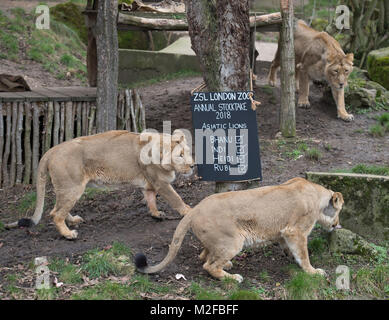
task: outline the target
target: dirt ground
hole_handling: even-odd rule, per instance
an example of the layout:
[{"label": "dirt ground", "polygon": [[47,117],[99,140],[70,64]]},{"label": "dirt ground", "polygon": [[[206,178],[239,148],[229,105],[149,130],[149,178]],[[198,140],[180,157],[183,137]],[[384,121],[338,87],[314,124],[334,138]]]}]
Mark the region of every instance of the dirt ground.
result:
[{"label": "dirt ground", "polygon": [[[369,127],[375,123],[374,113],[360,115],[355,113],[355,122],[346,123],[336,118],[336,108],[334,104],[328,104],[322,101],[320,88],[312,84],[311,101],[311,110],[297,109],[297,138],[292,140],[276,138],[279,124],[279,87],[272,89],[264,87],[267,70],[263,69],[257,82],[255,98],[263,103],[257,110],[263,177],[262,186],[280,183],[297,176],[304,176],[305,171],[327,171],[350,168],[360,163],[379,165],[389,164],[389,142],[387,138],[374,138],[368,132]],[[159,200],[159,208],[167,213],[168,219],[161,221],[154,220],[148,212],[140,191],[124,185],[117,190],[99,193],[92,198],[84,198],[74,206],[72,214],[81,216],[87,221],[78,228],[79,236],[75,241],[64,240],[58,233],[47,216],[56,200],[50,186],[46,199],[45,213],[42,222],[30,230],[22,229],[0,232],[0,266],[11,266],[30,261],[37,256],[60,257],[74,259],[90,249],[103,247],[117,240],[126,244],[135,252],[144,251],[152,264],[161,261],[167,252],[174,231],[181,217],[163,202]],[[147,127],[162,130],[162,120],[172,121],[172,129],[181,128],[192,129],[190,106],[190,91],[201,83],[200,77],[174,80],[152,85],[141,89],[142,100],[147,110]],[[276,245],[270,258],[263,249],[247,252],[236,258],[232,272],[242,274],[253,282],[257,281],[259,272],[264,270],[276,281],[286,276],[282,268],[291,262],[283,256]],[[201,250],[200,243],[189,232],[177,257],[172,264],[159,274],[150,277],[155,280],[164,281],[178,273],[183,273],[189,281],[201,276],[208,277],[197,258]],[[206,196],[213,193],[214,183],[201,182],[192,178],[187,179],[179,178],[174,183],[174,187],[186,203],[193,206]],[[0,191],[0,221],[11,222],[25,213],[17,213],[16,207],[23,195],[35,187],[17,187]],[[295,160],[290,156],[290,152],[296,148],[296,142],[305,142],[309,147],[318,149],[322,155],[318,162],[302,156]]]}]

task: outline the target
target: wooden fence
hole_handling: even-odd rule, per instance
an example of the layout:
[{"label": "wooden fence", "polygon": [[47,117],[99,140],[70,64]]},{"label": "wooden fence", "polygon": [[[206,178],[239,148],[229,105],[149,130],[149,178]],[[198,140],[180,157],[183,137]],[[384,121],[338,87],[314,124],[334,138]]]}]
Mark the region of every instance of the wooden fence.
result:
[{"label": "wooden fence", "polygon": [[[68,88],[38,88],[28,92],[0,92],[0,188],[9,187],[22,183],[26,184],[35,183],[39,160],[47,150],[58,144],[79,136],[91,135],[96,133],[96,88],[66,87]],[[120,92],[118,98],[117,129],[139,132],[146,128],[145,119],[145,110],[137,91],[128,89]]]}]

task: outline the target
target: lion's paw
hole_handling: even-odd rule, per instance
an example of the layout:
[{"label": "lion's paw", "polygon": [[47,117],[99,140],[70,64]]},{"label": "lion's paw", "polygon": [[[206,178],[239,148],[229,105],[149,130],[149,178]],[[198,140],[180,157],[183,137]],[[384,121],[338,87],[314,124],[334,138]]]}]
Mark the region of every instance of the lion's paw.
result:
[{"label": "lion's paw", "polygon": [[164,220],[162,219],[166,218],[166,214],[165,213],[161,211],[156,211],[158,212],[155,212],[151,214],[152,218],[154,218],[158,220]]},{"label": "lion's paw", "polygon": [[239,283],[241,283],[243,281],[243,277],[239,274],[233,274],[231,277]]},{"label": "lion's paw", "polygon": [[273,87],[275,87],[275,80],[273,79],[268,79],[268,84]]},{"label": "lion's paw", "polygon": [[69,239],[67,240],[72,240],[77,238],[78,236],[78,232],[76,230],[72,230],[68,235],[65,235],[65,238]]},{"label": "lion's paw", "polygon": [[75,215],[71,221],[67,221],[69,225],[75,226],[79,224],[84,222],[84,219],[81,217],[77,215],[76,217]]},{"label": "lion's paw", "polygon": [[302,101],[300,102],[299,100],[298,105],[298,107],[306,109],[310,108],[311,105],[310,105],[309,101]]},{"label": "lion's paw", "polygon": [[315,275],[316,274],[319,274],[323,276],[326,276],[327,275],[325,271],[325,270],[318,268],[314,270]]},{"label": "lion's paw", "polygon": [[354,116],[351,114],[348,114],[344,115],[339,115],[338,117],[347,122],[350,122],[354,120]]}]

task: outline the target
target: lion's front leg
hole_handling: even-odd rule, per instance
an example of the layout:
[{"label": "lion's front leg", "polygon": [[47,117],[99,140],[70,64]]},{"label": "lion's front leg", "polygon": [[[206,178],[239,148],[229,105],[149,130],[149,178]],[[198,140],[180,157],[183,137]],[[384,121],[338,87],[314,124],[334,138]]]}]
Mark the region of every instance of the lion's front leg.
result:
[{"label": "lion's front leg", "polygon": [[298,84],[299,88],[298,89],[299,91],[298,106],[304,108],[308,108],[310,107],[309,98],[309,77],[306,71],[302,70],[299,70],[298,75],[299,79]]},{"label": "lion's front leg", "polygon": [[307,237],[303,235],[296,230],[287,229],[282,232],[282,236],[294,257],[296,261],[305,272],[312,274],[318,274],[325,275],[325,271],[321,269],[314,269],[310,263],[307,245]]},{"label": "lion's front leg", "polygon": [[166,214],[158,210],[157,206],[156,197],[157,193],[153,190],[143,190],[143,192],[144,198],[151,213],[152,217],[160,219],[164,217],[165,215]]},{"label": "lion's front leg", "polygon": [[178,211],[181,215],[184,215],[188,213],[191,208],[191,207],[185,204],[184,202],[169,183],[163,183],[159,182],[158,185],[154,186],[157,193],[161,195],[168,203],[173,209]]},{"label": "lion's front leg", "polygon": [[341,90],[337,89],[331,88],[332,94],[337,106],[337,114],[338,118],[340,118],[345,121],[351,121],[355,118],[354,117],[352,114],[348,114],[345,108],[344,93],[344,88],[340,89]]}]

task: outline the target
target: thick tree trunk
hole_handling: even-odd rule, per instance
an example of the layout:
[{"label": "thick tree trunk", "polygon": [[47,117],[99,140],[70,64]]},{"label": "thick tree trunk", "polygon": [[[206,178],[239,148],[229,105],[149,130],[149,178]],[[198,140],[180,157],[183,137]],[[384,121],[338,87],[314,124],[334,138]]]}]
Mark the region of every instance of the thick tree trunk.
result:
[{"label": "thick tree trunk", "polygon": [[97,101],[96,122],[97,132],[101,132],[116,129],[117,107],[118,75],[118,47],[117,24],[118,0],[99,0],[96,29],[97,56],[98,58],[97,73]]},{"label": "thick tree trunk", "polygon": [[[250,38],[249,1],[247,0],[240,1],[230,0],[217,1],[199,0],[186,0],[186,5],[189,34],[191,38],[192,48],[195,52],[199,60],[203,75],[208,91],[238,91],[249,90],[250,66],[249,56]],[[243,189],[247,187],[247,183],[216,182],[216,192],[221,192],[231,190]]]},{"label": "thick tree trunk", "polygon": [[280,36],[281,38],[280,45],[281,43],[281,69],[280,73],[281,85],[281,98],[280,121],[280,130],[283,136],[288,137],[293,137],[296,133],[295,108],[295,65],[294,42],[293,32],[294,24],[293,2],[288,0],[281,0],[281,5],[282,23]]}]

